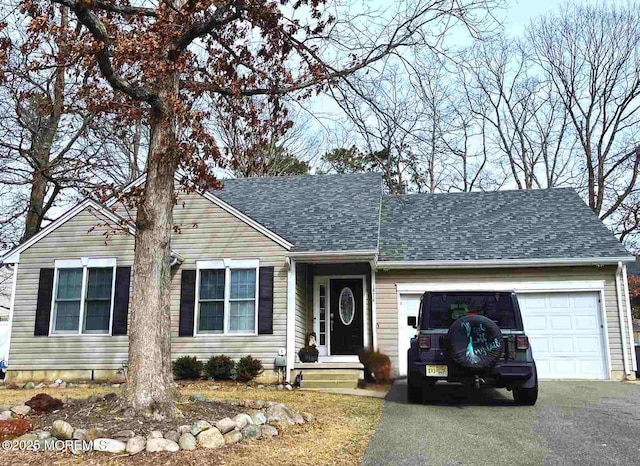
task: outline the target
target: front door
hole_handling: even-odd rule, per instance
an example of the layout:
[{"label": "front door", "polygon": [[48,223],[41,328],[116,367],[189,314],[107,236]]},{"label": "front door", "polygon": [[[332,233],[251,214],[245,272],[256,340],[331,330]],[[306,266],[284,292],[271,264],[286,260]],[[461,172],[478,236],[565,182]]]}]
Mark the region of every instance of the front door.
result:
[{"label": "front door", "polygon": [[362,279],[335,279],[330,281],[330,355],[356,355],[363,346],[363,294]]}]

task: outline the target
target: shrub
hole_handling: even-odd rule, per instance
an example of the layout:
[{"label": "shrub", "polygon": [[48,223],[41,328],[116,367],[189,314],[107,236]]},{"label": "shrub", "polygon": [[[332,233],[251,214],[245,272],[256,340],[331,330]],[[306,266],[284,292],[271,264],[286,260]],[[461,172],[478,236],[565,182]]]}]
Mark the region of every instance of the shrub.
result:
[{"label": "shrub", "polygon": [[359,361],[363,364],[364,368],[365,381],[372,383],[390,383],[391,365],[390,359],[387,355],[369,348],[364,348],[359,354]]},{"label": "shrub", "polygon": [[217,355],[210,358],[204,366],[204,374],[209,378],[216,380],[230,380],[235,366],[234,361],[226,355]]},{"label": "shrub", "polygon": [[172,368],[175,379],[180,380],[195,380],[199,379],[203,368],[202,362],[197,361],[196,357],[184,356],[175,360]]},{"label": "shrub", "polygon": [[244,382],[250,381],[254,379],[263,372],[263,366],[260,360],[259,360],[249,355],[240,359],[236,365],[236,380]]}]

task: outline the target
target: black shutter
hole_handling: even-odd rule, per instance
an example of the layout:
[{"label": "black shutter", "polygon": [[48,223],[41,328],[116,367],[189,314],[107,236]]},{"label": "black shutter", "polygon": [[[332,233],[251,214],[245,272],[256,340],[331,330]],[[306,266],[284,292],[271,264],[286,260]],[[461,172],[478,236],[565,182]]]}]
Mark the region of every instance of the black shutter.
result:
[{"label": "black shutter", "polygon": [[259,284],[258,320],[258,334],[273,334],[273,301],[274,267],[260,267]]},{"label": "black shutter", "polygon": [[127,335],[128,316],[130,292],[131,272],[131,267],[116,267],[114,307],[112,335]]},{"label": "black shutter", "polygon": [[38,289],[34,335],[37,336],[48,336],[52,302],[54,275],[54,269],[48,268],[42,268],[40,271]]},{"label": "black shutter", "polygon": [[196,270],[182,270],[181,275],[180,309],[179,324],[179,336],[193,336],[194,324],[195,296]]}]

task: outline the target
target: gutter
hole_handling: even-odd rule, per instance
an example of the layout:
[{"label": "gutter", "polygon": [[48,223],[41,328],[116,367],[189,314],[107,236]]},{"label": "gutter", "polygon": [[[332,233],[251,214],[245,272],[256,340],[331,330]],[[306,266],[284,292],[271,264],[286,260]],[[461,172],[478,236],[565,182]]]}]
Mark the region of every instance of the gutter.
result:
[{"label": "gutter", "polygon": [[620,287],[621,276],[623,268],[623,262],[619,261],[615,276],[616,288],[617,304],[619,317],[620,333],[622,341],[623,355],[624,371],[627,376],[631,376],[631,370],[629,367],[628,359],[629,353],[626,336],[624,331],[625,327],[622,294]]},{"label": "gutter", "polygon": [[469,268],[501,268],[524,267],[550,267],[584,265],[613,265],[623,262],[630,262],[636,259],[632,256],[624,256],[622,257],[600,258],[564,258],[542,259],[516,259],[494,260],[463,260],[441,261],[379,261],[377,264],[377,270],[396,269],[424,269]]},{"label": "gutter", "polygon": [[332,262],[336,259],[339,259],[343,261],[364,261],[368,262],[375,261],[378,251],[376,250],[346,250],[344,251],[305,251],[289,252],[287,256],[290,258],[298,259],[302,261],[328,262]]}]

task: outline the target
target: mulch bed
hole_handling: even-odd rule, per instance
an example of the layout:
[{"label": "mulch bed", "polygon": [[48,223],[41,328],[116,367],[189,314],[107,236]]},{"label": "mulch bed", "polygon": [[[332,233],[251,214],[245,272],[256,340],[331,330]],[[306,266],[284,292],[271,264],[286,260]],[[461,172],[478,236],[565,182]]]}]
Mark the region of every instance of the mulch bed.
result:
[{"label": "mulch bed", "polygon": [[159,420],[150,418],[138,417],[132,417],[122,409],[121,400],[116,396],[107,396],[106,399],[95,401],[90,399],[78,400],[69,400],[64,408],[50,413],[32,414],[29,417],[36,429],[50,428],[54,421],[59,419],[67,421],[75,428],[81,428],[85,429],[96,428],[102,429],[109,437],[122,430],[132,430],[138,435],[147,436],[152,430],[159,430],[165,432],[172,430],[177,430],[178,426],[191,424],[199,420],[205,420],[211,423],[226,417],[232,418],[236,415],[243,412],[241,408],[226,403],[215,401],[183,402],[177,404],[184,417]]}]

